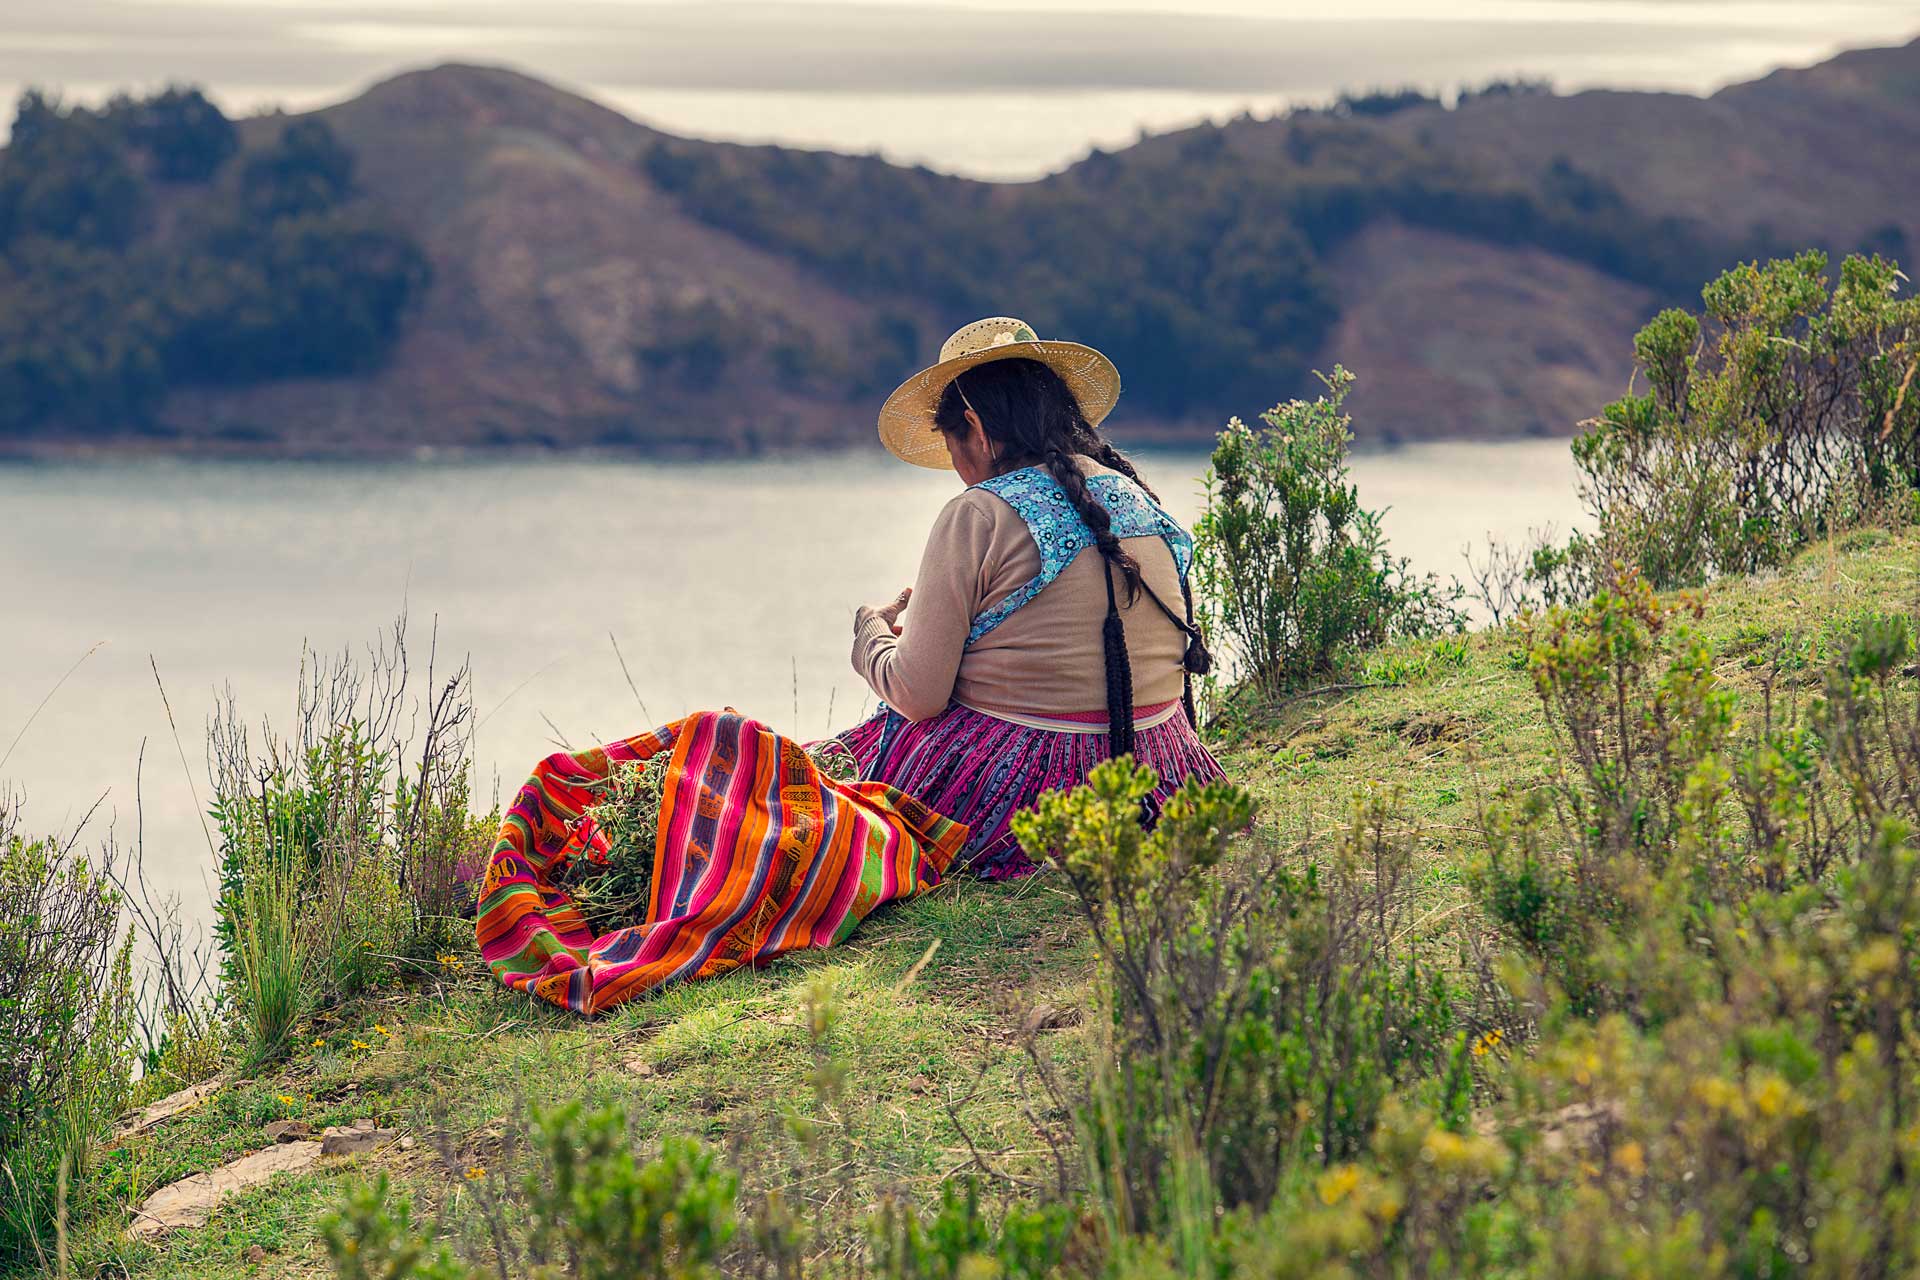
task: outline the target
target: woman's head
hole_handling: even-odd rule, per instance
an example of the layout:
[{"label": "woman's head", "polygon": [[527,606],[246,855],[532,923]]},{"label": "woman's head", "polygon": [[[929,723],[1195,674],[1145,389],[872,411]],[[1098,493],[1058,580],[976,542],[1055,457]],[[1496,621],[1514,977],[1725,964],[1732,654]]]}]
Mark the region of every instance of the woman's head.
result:
[{"label": "woman's head", "polygon": [[986,362],[964,371],[946,386],[935,406],[934,424],[944,437],[962,480],[971,485],[1004,471],[1045,461],[1050,451],[1069,455],[1084,452],[1098,440],[1071,389],[1055,370],[1040,361],[1026,358],[1010,358]]}]

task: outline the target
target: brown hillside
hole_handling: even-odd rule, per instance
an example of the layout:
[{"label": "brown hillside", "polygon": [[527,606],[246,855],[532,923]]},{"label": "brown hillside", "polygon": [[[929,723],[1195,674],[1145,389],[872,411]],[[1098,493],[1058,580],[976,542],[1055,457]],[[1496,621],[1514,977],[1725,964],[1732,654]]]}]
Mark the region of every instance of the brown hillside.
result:
[{"label": "brown hillside", "polygon": [[[870,417],[829,390],[862,369],[861,339],[874,323],[874,306],[836,291],[803,270],[683,215],[643,177],[634,159],[656,132],[558,88],[507,70],[453,66],[402,75],[321,114],[358,156],[360,186],[416,236],[433,261],[434,285],[385,370],[364,380],[294,380],[235,391],[182,393],[169,404],[168,420],[195,436],[265,430],[314,452],[507,445],[622,446],[726,452],[847,442],[871,427]],[[804,352],[807,378],[782,377],[764,361],[733,358],[702,387],[701,335],[753,333],[753,350]],[[259,120],[252,129],[262,135],[278,124]]]},{"label": "brown hillside", "polygon": [[[431,257],[435,281],[384,370],[367,378],[176,393],[165,415],[188,443],[253,438],[296,453],[532,444],[731,452],[871,441],[875,404],[956,322],[905,287],[855,289],[762,235],[753,242],[699,217],[648,178],[647,153],[665,136],[564,90],[504,69],[451,66],[401,75],[321,114],[357,154],[365,194],[408,227]],[[1453,111],[1421,107],[1360,126],[1387,143],[1523,191],[1559,163],[1607,184],[1640,213],[1790,247],[1920,247],[1920,41],[1901,48],[1853,52],[1813,68],[1781,71],[1709,97],[1611,92],[1475,100]],[[1631,332],[1663,300],[1652,290],[1535,246],[1500,244],[1384,219],[1363,227],[1325,260],[1341,312],[1314,363],[1343,363],[1361,375],[1354,402],[1362,435],[1376,440],[1564,433],[1626,387]],[[1284,166],[1289,123],[1246,120],[1217,131],[1240,163]],[[1002,188],[954,180],[928,198],[970,201],[980,215],[1061,180]],[[1149,139],[1099,163],[1168,165],[1205,129]],[[1162,422],[1118,415],[1134,439],[1203,439],[1215,421]],[[250,121],[249,137],[265,139],[278,123]],[[719,154],[723,146],[675,141],[675,147]]]}]

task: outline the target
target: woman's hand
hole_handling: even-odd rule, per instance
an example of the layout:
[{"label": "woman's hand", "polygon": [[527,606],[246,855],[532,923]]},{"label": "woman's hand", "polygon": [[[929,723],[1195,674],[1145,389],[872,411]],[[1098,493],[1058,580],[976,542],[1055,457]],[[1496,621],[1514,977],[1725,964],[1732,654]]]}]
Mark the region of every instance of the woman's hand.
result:
[{"label": "woman's hand", "polygon": [[901,634],[902,629],[898,622],[899,617],[907,607],[912,593],[912,587],[906,587],[889,604],[875,607],[875,611],[888,626],[896,637]]}]

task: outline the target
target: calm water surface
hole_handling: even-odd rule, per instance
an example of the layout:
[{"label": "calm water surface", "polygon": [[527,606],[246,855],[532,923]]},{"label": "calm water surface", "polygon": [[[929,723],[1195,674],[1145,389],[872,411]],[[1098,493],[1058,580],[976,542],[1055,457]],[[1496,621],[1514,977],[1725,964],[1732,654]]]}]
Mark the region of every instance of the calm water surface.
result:
[{"label": "calm water surface", "polygon": [[[813,738],[855,720],[872,699],[848,665],[852,610],[911,583],[924,535],[956,479],[864,454],[731,463],[553,462],[392,465],[153,463],[0,467],[0,755],[77,658],[99,644],[41,711],[0,770],[0,785],[25,795],[31,827],[65,832],[103,795],[95,823],[132,835],[137,762],[144,741],[144,833],[150,868],[198,914],[206,909],[208,849],[148,659],[163,675],[199,797],[207,797],[204,724],[225,686],[247,718],[290,722],[303,641],[325,654],[366,645],[406,606],[417,663],[436,624],[442,663],[472,657],[480,790],[511,792],[560,731],[574,746],[622,736],[696,708],[732,705],[783,730]],[[1383,507],[1393,548],[1421,569],[1458,573],[1464,543],[1578,519],[1571,463],[1564,442],[1423,445],[1355,460],[1362,500]],[[1203,454],[1143,454],[1141,472],[1185,523],[1196,514]],[[647,710],[643,715],[621,673],[608,633],[617,636]]]}]

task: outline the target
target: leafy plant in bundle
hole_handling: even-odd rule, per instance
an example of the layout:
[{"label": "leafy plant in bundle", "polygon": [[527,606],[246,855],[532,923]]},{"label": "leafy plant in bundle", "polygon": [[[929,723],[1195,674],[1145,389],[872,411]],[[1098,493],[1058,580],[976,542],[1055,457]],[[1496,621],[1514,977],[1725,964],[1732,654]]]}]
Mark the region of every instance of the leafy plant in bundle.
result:
[{"label": "leafy plant in bundle", "polygon": [[831,781],[848,782],[859,780],[859,763],[850,748],[837,738],[829,738],[807,747],[809,756],[820,773]]},{"label": "leafy plant in bundle", "polygon": [[645,760],[615,762],[601,787],[603,799],[586,809],[606,847],[603,852],[590,845],[568,868],[562,882],[597,935],[644,922],[649,905],[667,767],[673,753],[664,749]]},{"label": "leafy plant in bundle", "polygon": [[1406,561],[1389,555],[1378,514],[1363,507],[1347,472],[1350,418],[1342,409],[1354,376],[1339,366],[1322,379],[1328,391],[1310,402],[1297,399],[1267,411],[1258,430],[1234,418],[1217,441],[1205,483],[1206,507],[1195,526],[1195,577],[1201,617],[1211,633],[1225,635],[1253,685],[1269,690],[1291,687],[1340,668],[1350,655],[1397,637],[1460,629],[1465,619],[1455,606],[1460,591],[1409,575]]},{"label": "leafy plant in bundle", "polygon": [[[586,810],[605,849],[591,845],[566,868],[562,881],[596,935],[645,922],[649,907],[660,816],[671,750],[663,750],[643,761],[616,761],[599,789],[603,798]],[[834,738],[809,746],[808,754],[821,774],[834,781],[851,781],[858,777],[858,762],[847,747]]]}]

